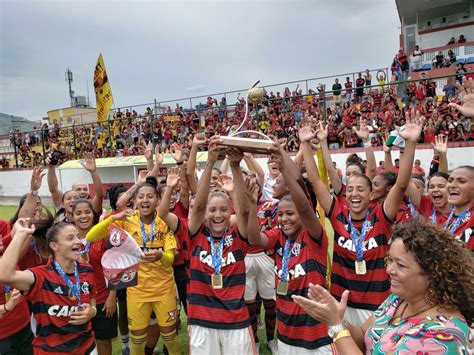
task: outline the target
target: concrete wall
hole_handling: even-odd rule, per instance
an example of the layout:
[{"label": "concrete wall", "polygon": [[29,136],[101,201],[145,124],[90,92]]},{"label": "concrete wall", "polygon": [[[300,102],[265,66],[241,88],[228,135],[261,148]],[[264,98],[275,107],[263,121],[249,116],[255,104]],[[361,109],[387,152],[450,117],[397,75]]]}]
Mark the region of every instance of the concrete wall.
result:
[{"label": "concrete wall", "polygon": [[[32,169],[27,170],[9,171],[0,171],[0,196],[20,196],[29,191],[30,180]],[[145,167],[115,167],[111,168],[100,168],[99,171],[103,183],[133,183],[136,175],[136,170]],[[449,171],[460,165],[474,165],[474,146],[467,147],[453,147],[448,149],[448,155]],[[57,170],[58,179],[62,191],[69,190],[74,182],[78,181],[82,181],[90,184],[92,181],[88,172],[83,169],[70,169],[66,170]],[[433,156],[433,150],[424,145],[417,148],[415,159],[420,159],[423,167],[427,173]],[[343,170],[347,156],[353,152],[353,150],[346,152],[332,154],[332,158],[336,163],[338,168]],[[45,196],[49,196],[49,192],[47,186],[46,176],[39,194]],[[375,152],[377,164],[384,157],[383,152],[380,150]],[[259,158],[257,159],[264,169],[267,170],[266,162],[268,158]],[[399,152],[395,150],[392,154],[392,160],[399,158]],[[358,154],[362,157],[365,155],[359,150]]]},{"label": "concrete wall", "polygon": [[[443,31],[427,33],[421,35],[417,34],[417,43],[420,47],[422,49],[432,48],[446,45],[453,36],[457,42],[457,40],[462,33],[468,42],[474,40],[474,26],[467,26],[463,27],[448,29]],[[473,17],[469,20],[472,21]]]}]

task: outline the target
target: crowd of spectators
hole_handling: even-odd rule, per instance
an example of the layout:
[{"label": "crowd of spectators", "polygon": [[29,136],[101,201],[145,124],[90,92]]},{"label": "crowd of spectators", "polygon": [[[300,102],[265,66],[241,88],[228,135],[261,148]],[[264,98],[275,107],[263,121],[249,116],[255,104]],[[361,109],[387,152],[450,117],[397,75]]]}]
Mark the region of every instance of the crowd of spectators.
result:
[{"label": "crowd of spectators", "polygon": [[[386,82],[386,74],[382,71],[376,74],[377,83],[372,83],[371,72],[358,73],[355,86],[348,76],[343,87],[336,78],[331,91],[323,85],[319,85],[316,91],[309,89],[306,96],[299,87],[292,91],[288,87],[281,93],[267,92],[262,103],[249,103],[249,119],[243,128],[286,139],[287,151],[297,151],[299,147],[298,128],[304,116],[312,116],[322,120],[326,118],[329,125],[328,143],[331,149],[361,147],[362,143],[353,130],[364,119],[370,129],[372,146],[381,146],[383,138],[398,126],[404,126],[404,110],[415,108],[427,118],[420,143],[434,142],[435,136],[442,133],[451,142],[474,140],[471,121],[447,105],[451,102],[460,103],[460,96],[454,81],[462,77],[462,71],[448,80],[448,84],[442,88],[444,96],[436,96],[436,82],[421,72],[421,82],[408,82],[403,98],[397,97],[397,86]],[[44,124],[41,130],[31,133],[17,133],[10,139],[16,147],[20,167],[30,167],[40,164],[43,158],[43,139],[45,152],[58,150],[64,153],[64,160],[82,158],[84,152],[93,152],[96,157],[115,157],[139,155],[143,142],[152,142],[161,146],[163,152],[168,152],[174,142],[184,147],[189,146],[193,136],[200,131],[209,137],[215,134],[225,135],[242,121],[245,115],[245,100],[240,97],[234,105],[228,105],[224,96],[220,101],[210,96],[205,105],[201,105],[198,110],[185,110],[177,103],[175,108],[169,107],[159,114],[148,108],[140,115],[134,110],[116,111],[109,127],[108,122],[72,127],[61,127],[56,123]],[[404,63],[399,70],[403,72],[408,70]],[[396,60],[403,59],[405,54],[399,53]]]}]

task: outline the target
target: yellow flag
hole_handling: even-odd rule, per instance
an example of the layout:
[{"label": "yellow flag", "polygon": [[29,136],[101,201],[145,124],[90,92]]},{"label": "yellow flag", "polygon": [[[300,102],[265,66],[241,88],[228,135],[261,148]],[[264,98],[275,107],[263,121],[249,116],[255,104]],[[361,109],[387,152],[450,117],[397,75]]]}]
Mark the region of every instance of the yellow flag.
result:
[{"label": "yellow flag", "polygon": [[[325,186],[329,192],[329,183],[328,179],[327,172],[321,150],[317,150],[317,159],[319,175],[321,180]],[[327,263],[326,280],[326,286],[328,290],[330,287],[331,279],[332,259],[333,247],[333,243],[329,242],[328,245]],[[325,214],[324,210],[318,202],[317,209],[322,227],[325,229]],[[334,239],[328,238],[330,240]]]},{"label": "yellow flag", "polygon": [[95,67],[94,76],[94,87],[96,96],[97,116],[99,122],[107,120],[109,111],[113,103],[113,98],[107,74],[103,60],[102,55],[100,53],[97,63]]}]

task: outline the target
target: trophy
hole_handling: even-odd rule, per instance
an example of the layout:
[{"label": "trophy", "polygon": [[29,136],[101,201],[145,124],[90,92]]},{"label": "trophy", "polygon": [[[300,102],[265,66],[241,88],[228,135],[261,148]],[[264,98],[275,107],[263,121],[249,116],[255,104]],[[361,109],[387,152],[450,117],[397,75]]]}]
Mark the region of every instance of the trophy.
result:
[{"label": "trophy", "polygon": [[[261,82],[258,79],[248,90],[246,98],[245,115],[239,127],[234,132],[230,132],[229,136],[222,136],[223,145],[239,148],[241,151],[255,153],[268,154],[268,148],[273,145],[273,141],[263,133],[251,130],[241,130],[247,121],[248,117],[249,104],[249,100],[256,104],[264,100],[264,89],[256,86]],[[238,137],[246,134],[258,135],[264,139],[247,138],[245,137]]]}]

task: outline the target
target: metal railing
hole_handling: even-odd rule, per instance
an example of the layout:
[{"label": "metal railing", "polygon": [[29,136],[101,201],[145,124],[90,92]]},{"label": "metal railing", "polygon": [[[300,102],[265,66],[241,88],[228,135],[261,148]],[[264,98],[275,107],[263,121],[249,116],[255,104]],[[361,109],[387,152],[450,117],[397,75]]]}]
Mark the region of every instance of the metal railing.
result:
[{"label": "metal railing", "polygon": [[[25,134],[38,138],[39,142],[36,142],[36,148],[40,147],[43,165],[47,153],[55,147],[66,148],[70,154],[70,158],[79,159],[82,149],[97,148],[100,140],[103,152],[107,149],[113,150],[120,144],[131,147],[134,143],[134,139],[142,134],[140,123],[150,127],[150,133],[144,135],[156,145],[163,142],[158,140],[154,129],[158,120],[163,120],[170,115],[174,117],[175,113],[153,113],[146,116],[111,118],[107,121],[53,128],[44,129],[26,132],[16,132],[10,136],[14,151],[16,169],[19,167],[19,150],[22,145],[21,141]],[[447,75],[414,80],[405,80],[352,88],[352,92],[354,96],[357,90],[363,90],[365,96],[370,91],[381,89],[385,90],[390,89],[397,91],[404,104],[408,106],[406,91],[409,82],[419,82],[423,80],[432,80],[438,83],[438,88],[456,75]],[[293,100],[297,98],[308,101],[311,96],[316,98],[318,111],[322,119],[327,120],[327,108],[335,103],[334,91],[344,94],[347,89],[337,90],[326,90],[325,86],[321,84],[319,92],[299,96],[283,97],[266,100],[266,104],[272,104],[276,99],[284,102]],[[213,107],[202,110],[188,110],[200,119],[205,119],[209,112],[220,109],[225,110],[226,117],[232,120],[237,111],[238,105],[232,104],[221,107]],[[115,134],[120,123],[127,121],[128,129],[132,128],[128,123],[136,124],[138,131],[135,135],[130,132],[125,136],[119,128],[119,135]],[[249,114],[259,119],[259,110],[264,104],[256,104]],[[327,79],[335,76],[328,76]],[[237,116],[233,119],[238,120]]]}]

